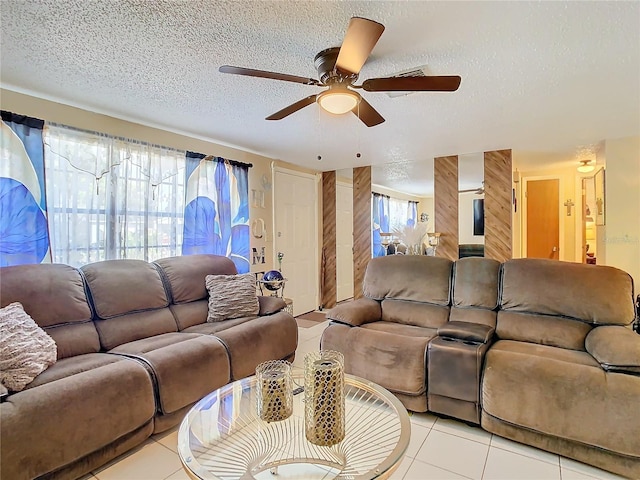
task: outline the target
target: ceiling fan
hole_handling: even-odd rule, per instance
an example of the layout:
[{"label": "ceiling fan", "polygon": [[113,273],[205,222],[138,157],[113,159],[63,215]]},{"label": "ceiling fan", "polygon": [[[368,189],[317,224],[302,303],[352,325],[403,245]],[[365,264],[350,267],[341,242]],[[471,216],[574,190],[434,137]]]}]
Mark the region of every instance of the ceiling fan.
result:
[{"label": "ceiling fan", "polygon": [[371,127],[386,121],[355,89],[362,89],[369,92],[404,91],[457,91],[461,81],[460,76],[409,76],[367,79],[360,85],[354,85],[360,71],[383,32],[385,27],[380,23],[360,17],[352,17],[341,47],[328,48],[315,55],[314,61],[320,80],[267,71],[224,65],[219,68],[219,72],[286,81],[328,88],[320,93],[308,96],[267,117],[266,120],[280,120],[315,102],[328,112],[336,114],[344,114],[352,111],[366,126]]}]

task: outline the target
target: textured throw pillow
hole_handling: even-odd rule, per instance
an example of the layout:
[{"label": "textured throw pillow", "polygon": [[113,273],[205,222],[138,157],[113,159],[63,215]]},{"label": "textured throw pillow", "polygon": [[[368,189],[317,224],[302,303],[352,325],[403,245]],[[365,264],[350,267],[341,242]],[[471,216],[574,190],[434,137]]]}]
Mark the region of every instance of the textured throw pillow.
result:
[{"label": "textured throw pillow", "polygon": [[207,322],[216,322],[228,319],[257,315],[259,311],[259,304],[256,292],[255,279],[255,275],[251,273],[231,275],[208,275],[205,279],[206,287],[209,293],[208,312]]},{"label": "textured throw pillow", "polygon": [[14,302],[0,309],[0,356],[0,382],[8,389],[14,391],[20,391],[38,375],[57,361],[57,347],[55,342],[24,310],[20,303]]}]

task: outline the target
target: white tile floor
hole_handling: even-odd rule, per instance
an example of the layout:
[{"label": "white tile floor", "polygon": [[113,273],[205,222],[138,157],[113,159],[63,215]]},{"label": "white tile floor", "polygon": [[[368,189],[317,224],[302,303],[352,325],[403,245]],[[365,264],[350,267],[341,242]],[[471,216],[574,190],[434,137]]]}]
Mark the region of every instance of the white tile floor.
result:
[{"label": "white tile floor", "polygon": [[[411,419],[412,429],[411,440],[405,458],[392,476],[392,480],[459,479],[513,480],[518,479],[553,480],[584,480],[621,478],[604,471],[546,452],[501,438],[484,431],[450,419],[444,419],[428,414],[412,414]],[[168,432],[154,436],[140,446],[83,478],[90,480],[184,480],[190,479],[182,469],[177,452],[177,428]],[[328,323],[324,322],[312,328],[299,328],[299,345],[294,365],[301,367],[305,353],[319,349],[320,336]]]}]

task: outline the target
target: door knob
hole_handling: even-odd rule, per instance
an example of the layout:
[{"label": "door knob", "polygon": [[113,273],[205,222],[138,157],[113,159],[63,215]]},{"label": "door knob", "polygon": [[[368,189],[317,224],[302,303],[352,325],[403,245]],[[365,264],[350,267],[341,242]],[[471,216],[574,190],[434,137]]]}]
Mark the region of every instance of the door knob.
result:
[{"label": "door knob", "polygon": [[557,252],[558,250],[558,249],[555,245],[552,249],[552,252]]}]

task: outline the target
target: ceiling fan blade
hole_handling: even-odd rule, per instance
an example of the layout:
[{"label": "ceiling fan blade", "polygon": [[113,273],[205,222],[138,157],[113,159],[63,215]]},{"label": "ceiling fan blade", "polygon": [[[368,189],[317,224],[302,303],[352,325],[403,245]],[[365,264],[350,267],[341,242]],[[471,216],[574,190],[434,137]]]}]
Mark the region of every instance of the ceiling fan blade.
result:
[{"label": "ceiling fan blade", "polygon": [[359,119],[369,127],[375,126],[384,122],[385,120],[362,96],[359,103],[352,111]]},{"label": "ceiling fan blade", "polygon": [[336,61],[336,68],[342,71],[354,74],[358,74],[385,29],[384,25],[371,20],[359,17],[352,17],[351,19]]},{"label": "ceiling fan blade", "polygon": [[298,101],[271,115],[265,118],[267,120],[280,120],[313,103],[315,103],[317,95],[311,95]]},{"label": "ceiling fan blade", "polygon": [[457,76],[427,76],[423,77],[415,76],[401,77],[377,78],[369,79],[363,82],[362,88],[366,91],[374,92],[381,91],[456,91],[461,83],[461,77]]},{"label": "ceiling fan blade", "polygon": [[226,65],[224,65],[218,68],[221,73],[225,73],[248,76],[272,79],[304,84],[309,85],[322,85],[319,81],[314,79],[291,75],[273,72]]}]

